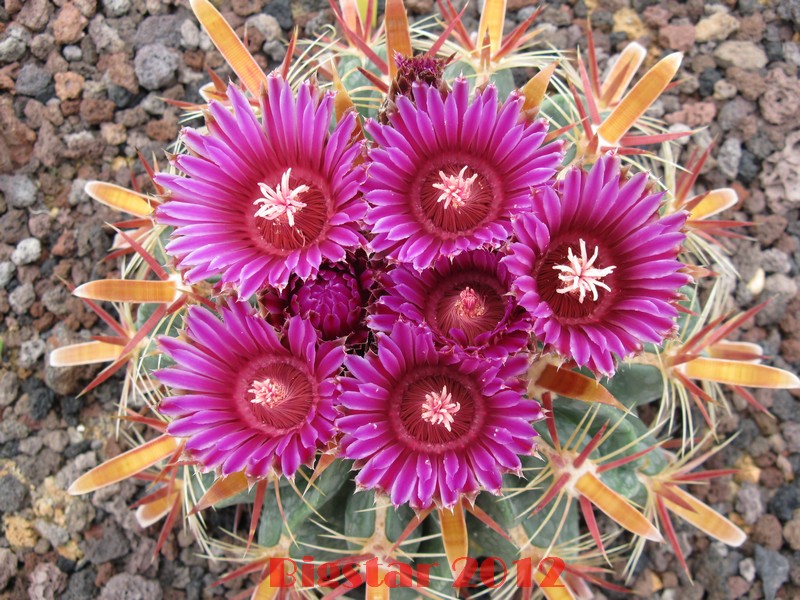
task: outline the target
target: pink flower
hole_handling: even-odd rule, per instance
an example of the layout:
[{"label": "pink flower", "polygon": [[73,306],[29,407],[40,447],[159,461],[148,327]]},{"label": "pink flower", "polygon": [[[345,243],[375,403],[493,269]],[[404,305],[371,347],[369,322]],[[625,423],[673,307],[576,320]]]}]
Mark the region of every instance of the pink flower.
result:
[{"label": "pink flower", "polygon": [[659,219],[659,208],[663,194],[650,192],[646,187],[648,174],[641,173],[626,181],[621,178],[618,158],[606,155],[588,173],[573,167],[555,189],[545,188],[535,195],[533,213],[520,216],[513,226],[518,242],[512,244],[504,263],[515,277],[514,288],[520,303],[533,316],[533,330],[540,340],[581,365],[610,376],[615,371],[614,356],[622,358],[641,350],[643,343],[660,344],[673,329],[679,288],[689,281],[689,277],[679,271],[683,265],[677,259],[685,235],[680,231],[687,217],[683,212]]},{"label": "pink flower", "polygon": [[223,474],[243,471],[251,478],[264,478],[272,469],[292,478],[300,465],[313,463],[316,451],[329,441],[334,433],[334,408],[335,378],[339,373],[345,352],[339,343],[320,342],[312,324],[298,317],[289,320],[283,335],[251,311],[247,303],[232,303],[221,310],[222,321],[205,308],[193,307],[189,309],[186,325],[186,342],[165,336],[159,339],[162,350],[176,362],[176,366],[156,372],[160,381],[173,388],[173,394],[162,401],[159,411],[174,418],[167,428],[171,435],[187,438],[186,449],[207,468],[220,468]]},{"label": "pink flower", "polygon": [[475,250],[462,253],[453,259],[442,257],[431,268],[418,272],[408,265],[400,265],[386,276],[386,294],[381,297],[368,322],[373,329],[389,332],[398,319],[406,319],[431,329],[437,344],[447,348],[457,348],[467,353],[494,358],[501,358],[526,348],[529,340],[530,324],[529,316],[511,294],[511,278],[504,266],[500,264],[500,255],[483,250]]},{"label": "pink flower", "polygon": [[358,227],[366,208],[359,191],[364,175],[362,167],[353,165],[361,145],[350,143],[356,116],[350,112],[328,133],[333,110],[333,93],[322,94],[309,83],[301,85],[295,98],[289,84],[274,74],[268,78],[267,93],[260,99],[262,115],[260,123],[248,101],[233,84],[227,89],[231,108],[214,101],[209,108],[208,135],[202,135],[193,130],[185,130],[182,139],[191,153],[176,156],[173,164],[187,176],[157,175],[157,182],[169,190],[169,200],[157,209],[158,222],[175,227],[167,248],[187,270],[188,281],[197,281],[218,275],[224,283],[235,285],[241,299],[247,298],[267,285],[284,286],[293,272],[304,279],[316,274],[323,260],[343,260],[346,250],[358,247],[364,242]]},{"label": "pink flower", "polygon": [[343,435],[341,442],[342,456],[356,461],[358,486],[388,493],[395,505],[409,503],[412,508],[423,509],[434,504],[450,508],[464,495],[474,497],[482,488],[499,494],[503,472],[520,472],[520,456],[533,452],[535,432],[530,423],[542,417],[538,403],[523,398],[518,378],[528,369],[525,357],[509,358],[506,362],[466,359],[436,350],[431,333],[425,329],[399,321],[389,334],[378,334],[377,353],[365,356],[349,355],[345,362],[350,375],[341,379],[341,403],[345,414],[336,421]]},{"label": "pink flower", "polygon": [[547,130],[545,121],[528,122],[521,113],[523,98],[514,92],[501,106],[494,85],[489,86],[469,101],[469,84],[464,79],[455,81],[452,92],[444,95],[438,88],[418,83],[413,85],[413,100],[404,96],[396,97],[396,110],[388,115],[390,125],[368,122],[366,128],[377,144],[369,153],[371,162],[365,187],[366,198],[372,207],[367,214],[366,221],[374,236],[370,244],[375,251],[420,269],[430,266],[441,256],[452,257],[467,250],[502,246],[510,235],[512,215],[530,209],[530,189],[543,184],[552,178],[562,159],[560,143],[543,145]]}]

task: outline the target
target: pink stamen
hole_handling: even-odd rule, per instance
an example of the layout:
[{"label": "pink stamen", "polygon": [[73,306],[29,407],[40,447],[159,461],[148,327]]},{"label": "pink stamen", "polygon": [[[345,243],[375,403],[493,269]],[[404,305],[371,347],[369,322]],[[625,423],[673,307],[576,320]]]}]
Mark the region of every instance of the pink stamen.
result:
[{"label": "pink stamen", "polygon": [[436,202],[440,203],[444,203],[444,209],[452,208],[459,209],[467,203],[471,194],[472,186],[478,176],[477,172],[470,177],[466,178],[465,173],[467,168],[466,164],[457,175],[448,176],[443,171],[439,170],[439,175],[441,179],[441,183],[434,183],[433,187],[442,191]]},{"label": "pink stamen", "polygon": [[456,303],[456,309],[459,316],[469,318],[476,318],[484,315],[486,311],[485,303],[482,297],[470,287],[466,287],[459,293],[459,299]]},{"label": "pink stamen", "polygon": [[553,269],[563,272],[557,277],[564,283],[557,292],[561,294],[572,293],[573,295],[577,294],[580,303],[584,302],[587,292],[591,292],[593,301],[598,301],[598,286],[610,292],[611,288],[600,280],[613,272],[616,266],[612,266],[600,269],[593,266],[599,252],[599,247],[595,247],[593,255],[589,258],[587,252],[585,240],[580,239],[580,245],[581,253],[580,258],[574,255],[571,246],[568,250],[567,260],[570,264],[553,266]]},{"label": "pink stamen", "polygon": [[256,217],[260,217],[270,220],[276,220],[285,214],[290,228],[295,226],[295,215],[307,205],[299,200],[299,196],[310,189],[308,185],[300,185],[292,189],[289,184],[291,173],[291,167],[283,174],[280,182],[274,189],[262,182],[258,184],[263,197],[255,199],[253,204],[259,207],[255,214]]},{"label": "pink stamen", "polygon": [[452,401],[452,396],[445,386],[443,386],[441,392],[429,392],[425,397],[425,401],[422,405],[422,419],[432,424],[443,424],[449,433],[451,426],[454,421],[454,416],[460,409],[460,403]]},{"label": "pink stamen", "polygon": [[286,400],[286,393],[284,388],[269,378],[262,380],[257,380],[252,383],[252,387],[248,391],[254,395],[251,403],[261,405],[270,408],[277,406]]}]

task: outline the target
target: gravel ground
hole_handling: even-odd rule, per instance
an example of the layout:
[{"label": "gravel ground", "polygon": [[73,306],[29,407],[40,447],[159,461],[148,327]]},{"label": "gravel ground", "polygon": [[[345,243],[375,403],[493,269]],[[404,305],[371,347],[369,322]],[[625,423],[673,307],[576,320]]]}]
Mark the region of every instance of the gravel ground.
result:
[{"label": "gravel ground", "polygon": [[[132,177],[147,186],[135,152],[163,157],[162,149],[179,132],[178,112],[162,98],[197,100],[208,67],[227,77],[223,61],[192,18],[186,2],[147,0],[6,0],[0,11],[0,311],[3,321],[0,366],[0,599],[32,598],[177,599],[232,595],[241,583],[208,589],[224,567],[198,557],[188,535],[172,534],[161,557],[150,560],[159,527],[141,531],[127,505],[142,490],[130,482],[74,499],[63,491],[78,474],[121,450],[111,432],[120,383],[114,381],[82,397],[76,396],[96,369],[53,370],[46,365],[46,353],[56,347],[105,330],[97,318],[67,292],[62,280],[78,283],[114,275],[115,264],[102,261],[113,239],[104,223],[118,217],[86,197],[82,184],[91,178],[129,185]],[[776,299],[743,329],[742,338],[762,343],[775,365],[796,370],[800,363],[800,221],[800,44],[800,2],[796,0],[746,0],[722,2],[629,0],[551,1],[540,19],[547,40],[564,49],[581,43],[589,14],[602,58],[617,53],[631,39],[639,39],[656,55],[671,49],[686,53],[680,84],[660,100],[655,110],[675,129],[701,128],[681,150],[718,142],[699,184],[706,187],[734,186],[741,199],[730,218],[755,221],[751,239],[729,244],[742,277],[730,303],[745,309],[772,295]],[[678,529],[696,580],[691,585],[667,547],[654,549],[643,559],[634,588],[644,596],[667,599],[800,598],[800,491],[794,473],[800,470],[800,407],[797,394],[780,391],[756,394],[777,418],[767,418],[742,404],[725,422],[725,431],[740,434],[711,467],[734,464],[745,469],[743,476],[719,480],[702,492],[706,501],[743,524],[751,536],[742,548],[728,549],[689,529]],[[267,68],[283,57],[283,41],[294,24],[311,33],[332,19],[324,0],[235,0],[222,2],[222,10],[239,33],[249,24],[249,43]],[[529,0],[507,0],[513,16],[521,21],[530,13]],[[432,0],[408,0],[410,11],[421,16],[432,11]]]}]

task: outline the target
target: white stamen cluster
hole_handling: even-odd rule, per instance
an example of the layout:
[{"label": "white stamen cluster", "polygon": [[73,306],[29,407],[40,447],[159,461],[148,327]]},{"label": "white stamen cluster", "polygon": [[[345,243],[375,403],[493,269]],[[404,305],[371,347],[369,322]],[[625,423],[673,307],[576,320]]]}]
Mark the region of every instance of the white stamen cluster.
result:
[{"label": "white stamen cluster", "polygon": [[430,392],[426,394],[425,401],[422,405],[422,419],[434,425],[439,424],[444,425],[447,431],[451,431],[451,426],[454,421],[454,416],[460,409],[460,403],[452,401],[452,396],[445,385],[440,392]]},{"label": "white stamen cluster", "polygon": [[616,266],[611,266],[601,269],[594,267],[594,263],[598,256],[599,248],[595,247],[593,255],[589,258],[587,253],[586,242],[580,238],[580,257],[574,255],[571,246],[568,250],[567,260],[569,264],[555,266],[552,268],[561,272],[558,277],[564,283],[561,288],[556,291],[560,294],[572,293],[578,295],[579,302],[584,303],[587,293],[591,293],[593,302],[598,300],[598,286],[610,292],[611,288],[600,280],[613,272]]},{"label": "white stamen cluster", "polygon": [[290,228],[295,226],[295,215],[307,205],[299,200],[299,196],[310,189],[308,185],[300,185],[292,189],[289,184],[291,173],[291,167],[283,174],[280,182],[274,189],[262,182],[258,184],[263,197],[255,199],[253,204],[259,207],[255,214],[256,217],[262,217],[269,220],[276,220],[285,214]]},{"label": "white stamen cluster", "polygon": [[283,402],[286,398],[286,396],[284,388],[269,378],[259,381],[257,380],[253,382],[251,388],[247,391],[253,394],[254,398],[250,402],[254,404],[258,404],[270,408],[272,408]]},{"label": "white stamen cluster", "polygon": [[485,303],[479,294],[469,287],[465,287],[459,294],[459,299],[456,303],[456,308],[459,316],[469,318],[476,318],[484,315],[486,311]]},{"label": "white stamen cluster", "polygon": [[469,199],[473,185],[478,175],[477,172],[470,177],[465,177],[465,173],[467,168],[466,164],[457,175],[448,176],[443,171],[439,171],[439,175],[441,179],[441,183],[434,183],[433,188],[443,191],[437,199],[437,203],[444,203],[444,208],[447,209],[451,207],[457,209],[461,208]]}]

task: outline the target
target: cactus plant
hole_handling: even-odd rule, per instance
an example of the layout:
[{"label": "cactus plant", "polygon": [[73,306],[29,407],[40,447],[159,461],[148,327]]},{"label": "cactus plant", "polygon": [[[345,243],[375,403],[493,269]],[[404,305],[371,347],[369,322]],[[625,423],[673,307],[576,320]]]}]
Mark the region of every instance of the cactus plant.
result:
[{"label": "cactus plant", "polygon": [[[53,366],[108,363],[86,390],[125,370],[121,415],[136,432],[133,448],[81,476],[69,490],[79,495],[133,476],[149,482],[135,513],[143,527],[164,520],[158,549],[178,524],[191,528],[208,553],[237,563],[221,581],[250,576],[252,598],[293,595],[336,597],[363,587],[368,598],[455,596],[586,598],[594,585],[625,592],[620,572],[632,573],[646,543],[668,543],[687,569],[672,523],[676,516],[730,546],[743,543],[744,534],[734,522],[691,495],[691,485],[730,474],[731,470],[697,470],[721,446],[715,435],[719,410],[727,407],[723,384],[760,409],[747,387],[791,388],[800,385],[796,375],[761,364],[762,352],[755,344],[726,340],[759,306],[738,316],[725,315],[714,272],[733,270],[718,239],[740,223],[708,220],[737,200],[732,189],[691,195],[704,155],[692,158],[684,171],[672,160],[671,134],[645,112],[676,76],[681,54],[667,55],[634,81],[647,52],[632,42],[601,82],[590,32],[586,57],[538,47],[532,18],[504,37],[505,3],[487,0],[474,36],[449,0],[439,3],[442,19],[409,23],[401,0],[331,1],[341,36],[290,40],[285,63],[266,75],[209,0],[191,0],[195,14],[239,80],[226,86],[217,75],[204,89],[205,105],[185,105],[187,113],[204,116],[204,126],[184,129],[162,168],[144,162],[153,183],[151,194],[90,181],[87,194],[131,216],[115,225],[122,277],[87,283],[74,290],[114,332],[52,352]],[[250,518],[226,533],[208,527],[203,514],[229,507]],[[114,317],[98,303],[111,301],[120,315]]]}]

